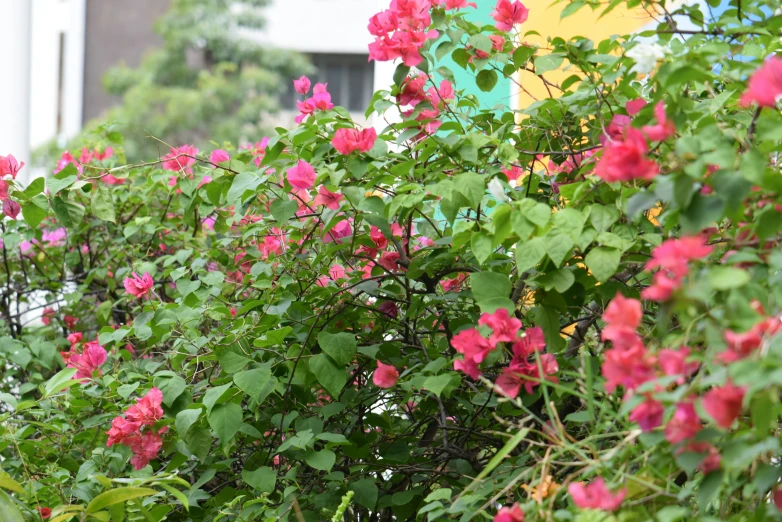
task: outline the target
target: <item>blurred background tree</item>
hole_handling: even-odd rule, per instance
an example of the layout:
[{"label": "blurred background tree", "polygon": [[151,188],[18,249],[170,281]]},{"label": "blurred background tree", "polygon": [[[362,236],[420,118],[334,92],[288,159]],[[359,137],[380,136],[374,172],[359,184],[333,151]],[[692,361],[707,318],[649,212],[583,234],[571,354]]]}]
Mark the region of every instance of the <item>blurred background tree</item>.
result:
[{"label": "blurred background tree", "polygon": [[137,69],[119,65],[110,70],[103,78],[104,87],[110,94],[122,96],[122,103],[106,112],[103,117],[86,124],[83,134],[75,139],[71,148],[79,149],[85,133],[90,134],[110,123],[125,136],[124,149],[129,161],[161,155],[168,152],[168,148],[150,135],[174,146],[190,143],[203,148],[208,141],[240,143],[257,140],[273,128],[268,117],[279,109],[279,94],[284,92],[290,79],[312,71],[307,58],[295,52],[271,48],[258,38],[264,24],[262,12],[270,0],[174,0],[169,11],[157,21],[155,29],[164,40],[163,46],[147,55]]}]

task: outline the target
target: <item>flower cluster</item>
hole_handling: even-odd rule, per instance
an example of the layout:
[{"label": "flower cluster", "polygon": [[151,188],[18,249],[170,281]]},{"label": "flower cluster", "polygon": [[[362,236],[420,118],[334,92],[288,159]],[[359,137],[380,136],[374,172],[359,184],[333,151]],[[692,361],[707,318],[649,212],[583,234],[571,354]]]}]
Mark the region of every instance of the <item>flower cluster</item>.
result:
[{"label": "flower cluster", "polygon": [[435,132],[443,124],[438,118],[447,105],[456,98],[453,85],[449,80],[442,80],[438,86],[433,83],[427,90],[426,85],[430,78],[427,74],[421,74],[413,77],[407,77],[403,82],[399,92],[396,97],[400,106],[410,106],[402,113],[406,117],[414,116],[416,121],[421,122],[421,133],[415,139],[420,139]]},{"label": "flower cluster", "polygon": [[689,236],[676,239],[666,240],[652,251],[652,259],[647,262],[645,266],[646,270],[660,269],[654,274],[652,284],[642,292],[642,298],[660,302],[669,300],[673,292],[681,287],[683,279],[689,272],[689,262],[706,257],[712,252],[713,248],[705,244],[705,240],[700,236]]},{"label": "flower cluster", "polygon": [[125,278],[123,284],[127,293],[137,298],[140,298],[148,294],[154,285],[154,281],[147,271],[142,277],[133,272],[130,277]]},{"label": "flower cluster", "polygon": [[154,386],[146,395],[125,411],[124,416],[118,416],[113,419],[111,429],[107,432],[108,436],[107,446],[110,447],[116,444],[122,444],[129,447],[134,454],[130,461],[136,471],[144,468],[152,459],[156,458],[162,447],[162,435],[168,431],[167,426],[155,431],[153,425],[162,418],[164,413],[161,406],[163,398],[162,392]]},{"label": "flower cluster", "polygon": [[85,343],[81,353],[75,350],[78,342],[81,341],[81,334],[71,339],[70,335],[68,340],[72,343],[70,351],[61,354],[68,368],[73,368],[78,369],[73,379],[80,379],[91,380],[96,371],[100,372],[100,367],[107,361],[107,352],[96,340]]},{"label": "flower cluster", "polygon": [[599,477],[586,485],[581,482],[572,483],[568,487],[568,492],[576,506],[582,509],[595,509],[610,512],[614,512],[619,508],[627,493],[627,489],[623,489],[613,494],[605,484],[603,478]]},{"label": "flower cluster", "polygon": [[360,131],[358,129],[348,128],[341,128],[336,131],[331,143],[337,151],[343,155],[348,155],[357,151],[361,153],[365,153],[372,149],[375,143],[377,136],[375,129],[371,127]]},{"label": "flower cluster", "polygon": [[518,0],[511,2],[510,0],[498,0],[495,10],[491,14],[497,28],[502,31],[511,31],[514,25],[523,23],[528,19],[529,10]]},{"label": "flower cluster", "polygon": [[[319,111],[324,111],[332,109],[334,105],[331,100],[331,95],[327,89],[327,84],[317,83],[313,89],[313,96],[303,101],[297,100],[297,107],[300,113],[295,119],[296,123],[302,123],[307,116]],[[304,95],[309,91],[310,81],[304,77],[306,84],[301,83],[303,80],[294,81],[297,92]]]},{"label": "flower cluster", "polygon": [[369,54],[370,60],[383,61],[390,61],[401,58],[404,64],[411,67],[419,65],[423,60],[420,51],[428,39],[436,39],[440,34],[434,30],[429,30],[432,21],[430,12],[433,6],[433,0],[392,0],[389,9],[375,15],[369,20],[368,31],[376,38],[369,46]]},{"label": "flower cluster", "polygon": [[[487,340],[476,328],[464,330],[455,335],[451,341],[453,348],[464,357],[454,361],[454,368],[464,373],[474,379],[478,379],[482,374],[478,365],[501,343],[512,343],[513,356],[509,365],[503,369],[495,384],[505,395],[514,398],[518,395],[523,385],[527,393],[532,393],[533,388],[538,385],[540,380],[546,379],[557,383],[557,378],[551,376],[559,370],[555,356],[551,354],[541,354],[546,345],[542,330],[538,327],[528,329],[522,336],[518,336],[522,325],[521,321],[509,315],[507,309],[501,308],[490,314],[484,313],[479,320],[479,325],[487,327],[493,331]],[[533,356],[539,354],[539,360]]]}]

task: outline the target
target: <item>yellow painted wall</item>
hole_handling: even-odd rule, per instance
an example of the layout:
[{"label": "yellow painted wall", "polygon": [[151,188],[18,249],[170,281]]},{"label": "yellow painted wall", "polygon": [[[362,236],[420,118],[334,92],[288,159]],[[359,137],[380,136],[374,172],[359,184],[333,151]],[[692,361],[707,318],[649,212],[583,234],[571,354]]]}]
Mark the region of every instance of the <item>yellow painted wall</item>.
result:
[{"label": "yellow painted wall", "polygon": [[[594,12],[588,7],[584,7],[575,14],[563,19],[559,15],[567,3],[551,4],[551,0],[531,0],[525,3],[530,10],[528,20],[521,26],[522,40],[528,44],[539,45],[542,49],[540,53],[544,55],[548,37],[561,37],[568,39],[577,36],[582,36],[598,42],[613,35],[626,35],[637,31],[654,20],[642,9],[631,11],[620,5],[607,15],[599,19],[602,10]],[[531,72],[519,71],[517,80],[527,92],[522,91],[517,94],[515,108],[520,109],[524,108],[537,99],[546,99],[549,94],[543,82]],[[559,84],[574,72],[557,70],[546,73],[545,78],[552,83]],[[523,35],[528,31],[537,31],[540,35]],[[556,89],[552,89],[552,94],[556,93]]]}]

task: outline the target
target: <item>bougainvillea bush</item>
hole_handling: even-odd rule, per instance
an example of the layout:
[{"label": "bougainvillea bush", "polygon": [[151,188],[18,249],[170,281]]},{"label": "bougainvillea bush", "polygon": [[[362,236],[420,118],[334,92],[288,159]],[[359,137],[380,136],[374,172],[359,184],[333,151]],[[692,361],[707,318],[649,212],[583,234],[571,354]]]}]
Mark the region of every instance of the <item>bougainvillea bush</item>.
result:
[{"label": "bougainvillea bush", "polygon": [[[367,113],[377,124],[357,123],[331,101],[328,87],[300,78],[294,87],[303,95],[297,127],[232,149],[204,150],[173,142],[167,155],[134,165],[124,164],[121,136],[106,129],[80,151],[65,152],[51,175],[22,186],[14,180],[24,167],[11,156],[0,157],[2,208],[2,414],[0,421],[0,520],[190,521],[595,520],[782,520],[779,417],[782,380],[782,199],[780,98],[782,94],[781,19],[769,1],[736,0],[716,17],[708,4],[679,7],[634,1],[661,21],[654,31],[602,41],[552,39],[540,47],[525,44],[527,8],[517,1],[499,0],[490,25],[479,27],[465,19],[473,4],[457,0],[395,0],[369,22],[371,59],[397,62],[395,84],[375,95]],[[550,92],[521,111],[485,106],[465,88],[493,91],[501,74],[514,80],[521,68]],[[565,16],[618,6],[579,0],[565,5]],[[441,62],[448,56],[475,79],[461,86]],[[564,82],[549,79],[558,68],[566,71]]]}]

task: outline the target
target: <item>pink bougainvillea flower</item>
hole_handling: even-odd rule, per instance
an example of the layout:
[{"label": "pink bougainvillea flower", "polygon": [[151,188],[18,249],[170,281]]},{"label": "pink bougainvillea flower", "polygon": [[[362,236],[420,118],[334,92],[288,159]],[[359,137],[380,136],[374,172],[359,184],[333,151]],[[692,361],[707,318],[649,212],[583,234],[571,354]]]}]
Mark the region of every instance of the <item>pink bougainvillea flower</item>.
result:
[{"label": "pink bougainvillea flower", "polygon": [[558,379],[552,375],[559,371],[558,363],[555,356],[551,354],[542,354],[540,357],[540,363],[543,373],[541,374],[537,361],[520,361],[515,358],[508,367],[506,367],[497,379],[495,383],[498,388],[507,396],[514,399],[519,393],[523,384],[526,393],[532,393],[535,387],[539,385],[538,381],[545,380],[557,383]]},{"label": "pink bougainvillea flower", "polygon": [[493,522],[524,522],[525,518],[525,514],[518,503],[514,503],[512,506],[508,507],[507,506],[500,509],[493,519]]},{"label": "pink bougainvillea flower", "polygon": [[492,346],[496,346],[499,342],[512,342],[516,341],[518,333],[522,326],[521,321],[514,317],[510,317],[507,308],[500,308],[491,314],[485,313],[480,317],[478,325],[487,326],[493,330],[489,340]]},{"label": "pink bougainvillea flower", "polygon": [[210,158],[211,163],[219,163],[226,162],[230,160],[230,156],[227,151],[220,149],[216,149],[211,153]]},{"label": "pink bougainvillea flower", "polygon": [[0,176],[10,175],[14,180],[18,173],[25,164],[24,162],[18,162],[13,155],[9,154],[8,156],[0,156]]},{"label": "pink bougainvillea flower", "polygon": [[147,466],[152,459],[156,458],[162,447],[162,436],[149,431],[145,431],[142,436],[128,440],[131,450],[134,454],[130,462],[135,470],[140,470]]},{"label": "pink bougainvillea flower", "polygon": [[397,95],[397,100],[400,105],[415,105],[427,99],[427,92],[425,87],[428,80],[429,80],[429,76],[425,74],[421,74],[414,77],[408,77],[403,81],[400,92]]},{"label": "pink bougainvillea flower", "polygon": [[51,322],[51,321],[55,314],[55,310],[53,308],[49,307],[45,307],[43,310],[42,314],[41,321],[43,324],[48,326]]},{"label": "pink bougainvillea flower", "polygon": [[604,147],[603,157],[598,161],[595,170],[595,174],[606,182],[629,181],[635,179],[652,180],[659,172],[659,168],[656,162],[646,157],[649,148],[642,132],[632,128],[626,128],[624,141],[609,140]]},{"label": "pink bougainvillea flower", "polygon": [[737,361],[750,355],[759,348],[767,337],[771,337],[782,331],[782,323],[778,317],[765,319],[753,326],[749,331],[742,333],[737,333],[727,329],[723,334],[728,349],[717,357],[722,361],[726,363]]},{"label": "pink bougainvillea flower", "polygon": [[332,144],[338,152],[343,155],[348,155],[357,151],[361,153],[365,153],[372,149],[375,143],[377,136],[375,129],[371,127],[360,131],[352,128],[341,128],[336,131],[333,139]]},{"label": "pink bougainvillea flower", "polygon": [[680,287],[684,278],[689,271],[688,262],[708,256],[714,248],[707,245],[703,236],[686,236],[676,239],[666,240],[652,251],[652,259],[645,264],[645,270],[661,269],[653,276],[653,284],[644,290],[641,295],[645,299],[660,301],[668,300],[674,291]]},{"label": "pink bougainvillea flower", "polygon": [[42,240],[47,246],[52,247],[61,246],[64,242],[67,237],[67,230],[63,227],[50,231],[45,230],[42,234]]},{"label": "pink bougainvillea flower", "polygon": [[600,142],[603,146],[609,141],[618,141],[620,142],[624,140],[624,135],[632,120],[629,116],[617,114],[612,117],[611,122],[606,126],[604,134],[600,136]]},{"label": "pink bougainvillea flower", "polygon": [[647,399],[635,408],[631,413],[629,417],[630,421],[638,423],[643,432],[648,432],[662,425],[664,410],[662,403],[647,396]]},{"label": "pink bougainvillea flower", "polygon": [[335,264],[330,267],[329,272],[329,277],[335,281],[346,278],[346,274],[345,270],[341,265]]},{"label": "pink bougainvillea flower", "polygon": [[394,366],[386,364],[378,360],[377,361],[377,368],[373,374],[372,379],[375,385],[381,388],[390,388],[395,385],[399,377],[399,373]]},{"label": "pink bougainvillea flower", "polygon": [[318,194],[314,200],[314,205],[323,205],[332,210],[339,210],[341,201],[344,197],[342,194],[331,192],[324,186],[320,186]]},{"label": "pink bougainvillea flower", "polygon": [[93,152],[93,158],[99,161],[103,161],[109,159],[113,154],[113,147],[107,147],[102,153],[96,148]]},{"label": "pink bougainvillea flower", "polygon": [[8,197],[8,193],[10,186],[7,181],[0,179],[0,200],[4,200]]},{"label": "pink bougainvillea flower", "polygon": [[635,299],[629,298],[625,298],[621,293],[617,293],[616,295],[606,308],[602,318],[606,322],[607,326],[603,329],[602,336],[602,340],[614,340],[629,331],[632,332],[636,330],[640,324],[643,316],[643,307],[641,302]]},{"label": "pink bougainvillea flower", "polygon": [[323,243],[329,243],[333,242],[342,243],[344,239],[352,234],[352,226],[350,220],[344,219],[337,223],[334,227],[325,234],[323,238]]},{"label": "pink bougainvillea flower", "polygon": [[699,366],[698,362],[687,362],[687,358],[689,357],[691,350],[685,346],[677,350],[665,349],[658,351],[658,362],[665,375],[670,376],[681,376],[676,381],[679,385],[684,384],[686,378],[696,372]]},{"label": "pink bougainvillea flower", "polygon": [[509,181],[519,180],[518,179],[525,174],[524,170],[518,166],[512,166],[511,168],[503,169],[501,172],[506,175]]},{"label": "pink bougainvillea flower", "polygon": [[502,31],[511,31],[514,25],[523,23],[527,20],[529,11],[520,1],[516,0],[512,2],[509,0],[498,0],[495,9],[491,14],[497,28]]},{"label": "pink bougainvillea flower", "polygon": [[456,334],[451,340],[451,345],[457,352],[478,363],[482,362],[488,353],[494,349],[489,340],[483,337],[478,330],[473,328],[464,330]]},{"label": "pink bougainvillea flower", "polygon": [[125,183],[124,179],[117,178],[110,174],[104,174],[100,179],[102,182],[107,184],[108,185],[121,185]]},{"label": "pink bougainvillea flower", "polygon": [[195,164],[196,160],[194,158],[200,151],[192,145],[183,145],[179,147],[171,149],[169,154],[162,157],[163,161],[162,165],[165,170],[177,172],[183,171],[188,174],[192,174],[191,166]]},{"label": "pink bougainvillea flower", "polygon": [[719,426],[725,429],[729,429],[741,413],[743,405],[743,401],[745,393],[745,389],[734,385],[729,382],[723,386],[714,388],[705,394],[702,402],[704,409],[717,424]]},{"label": "pink bougainvillea flower", "polygon": [[250,143],[242,147],[249,150],[254,158],[254,160],[256,167],[260,167],[266,152],[266,148],[269,141],[269,137],[263,137],[262,140],[256,143]]},{"label": "pink bougainvillea flower", "polygon": [[95,341],[85,343],[83,352],[80,354],[71,354],[67,367],[78,369],[73,379],[91,379],[95,371],[99,371],[100,366],[104,364],[107,358],[107,351]]},{"label": "pink bougainvillea flower", "polygon": [[388,241],[381,230],[374,226],[370,226],[370,237],[377,247],[379,249],[383,249],[388,245]]},{"label": "pink bougainvillea flower", "polygon": [[586,486],[583,482],[571,483],[568,487],[568,491],[576,506],[582,509],[595,509],[610,512],[616,511],[621,505],[627,493],[627,489],[623,489],[613,494],[607,487],[603,479],[599,476]]},{"label": "pink bougainvillea flower", "polygon": [[144,425],[152,425],[163,417],[164,413],[161,406],[163,399],[162,392],[154,386],[145,396],[137,401],[137,403],[129,407],[125,413],[126,418],[130,421]]},{"label": "pink bougainvillea flower", "polygon": [[654,111],[657,121],[657,125],[648,125],[643,127],[642,131],[650,141],[663,141],[673,136],[676,130],[673,122],[667,118],[664,102],[660,101],[655,106]]},{"label": "pink bougainvillea flower", "polygon": [[57,166],[53,171],[54,175],[58,173],[66,167],[69,163],[75,166],[79,173],[83,173],[83,168],[81,164],[74,158],[70,152],[66,150],[62,154],[60,160],[58,160]]},{"label": "pink bougainvillea flower", "polygon": [[750,76],[747,87],[742,96],[740,103],[745,106],[755,103],[760,107],[775,107],[782,94],[782,59],[776,56],[772,56],[759,68]]},{"label": "pink bougainvillea flower", "polygon": [[641,98],[637,98],[639,99],[630,100],[626,103],[625,107],[627,112],[629,116],[634,116],[640,112],[648,103],[647,101]]},{"label": "pink bougainvillea flower", "polygon": [[297,80],[293,81],[295,91],[302,95],[306,95],[309,91],[311,87],[311,82],[308,77],[303,75]]},{"label": "pink bougainvillea flower", "polygon": [[622,386],[629,390],[633,390],[642,384],[655,378],[655,368],[654,361],[644,346],[640,339],[632,339],[629,344],[622,344],[617,346],[616,341],[614,341],[616,347],[604,352],[604,361],[601,367],[602,376],[606,379],[605,388],[611,394],[618,386]]},{"label": "pink bougainvillea flower", "polygon": [[665,428],[665,436],[669,443],[673,444],[677,444],[683,441],[692,439],[702,430],[702,424],[696,412],[694,405],[691,401],[677,403],[674,415],[668,422]]},{"label": "pink bougainvillea flower", "polygon": [[78,318],[66,314],[63,320],[66,326],[69,330],[73,330],[75,328],[75,324],[78,322]]},{"label": "pink bougainvillea flower", "polygon": [[130,294],[138,298],[140,298],[147,294],[154,287],[154,281],[148,272],[141,276],[133,272],[130,277],[124,279],[123,284],[128,294]]},{"label": "pink bougainvillea flower", "polygon": [[398,262],[401,256],[398,252],[385,252],[379,257],[378,264],[383,267],[390,272],[394,272],[400,269]]},{"label": "pink bougainvillea flower", "polygon": [[375,38],[369,46],[369,60],[389,61],[401,58],[404,64],[411,67],[416,66],[423,60],[420,50],[428,39],[438,38],[439,32],[427,30],[432,21],[430,12],[434,2],[430,0],[392,0],[389,9],[373,16],[369,21],[368,30]]},{"label": "pink bougainvillea flower", "polygon": [[2,208],[3,214],[10,218],[15,220],[21,211],[21,207],[19,203],[9,198],[4,200],[3,199]]},{"label": "pink bougainvillea flower", "polygon": [[303,160],[299,160],[296,166],[295,166],[287,170],[287,179],[292,187],[300,189],[309,189],[313,187],[316,177],[315,169],[311,164]]},{"label": "pink bougainvillea flower", "polygon": [[142,422],[133,422],[121,416],[117,416],[112,421],[111,427],[107,433],[108,437],[107,446],[111,447],[116,444],[123,444],[123,440],[137,435],[142,426]]}]

